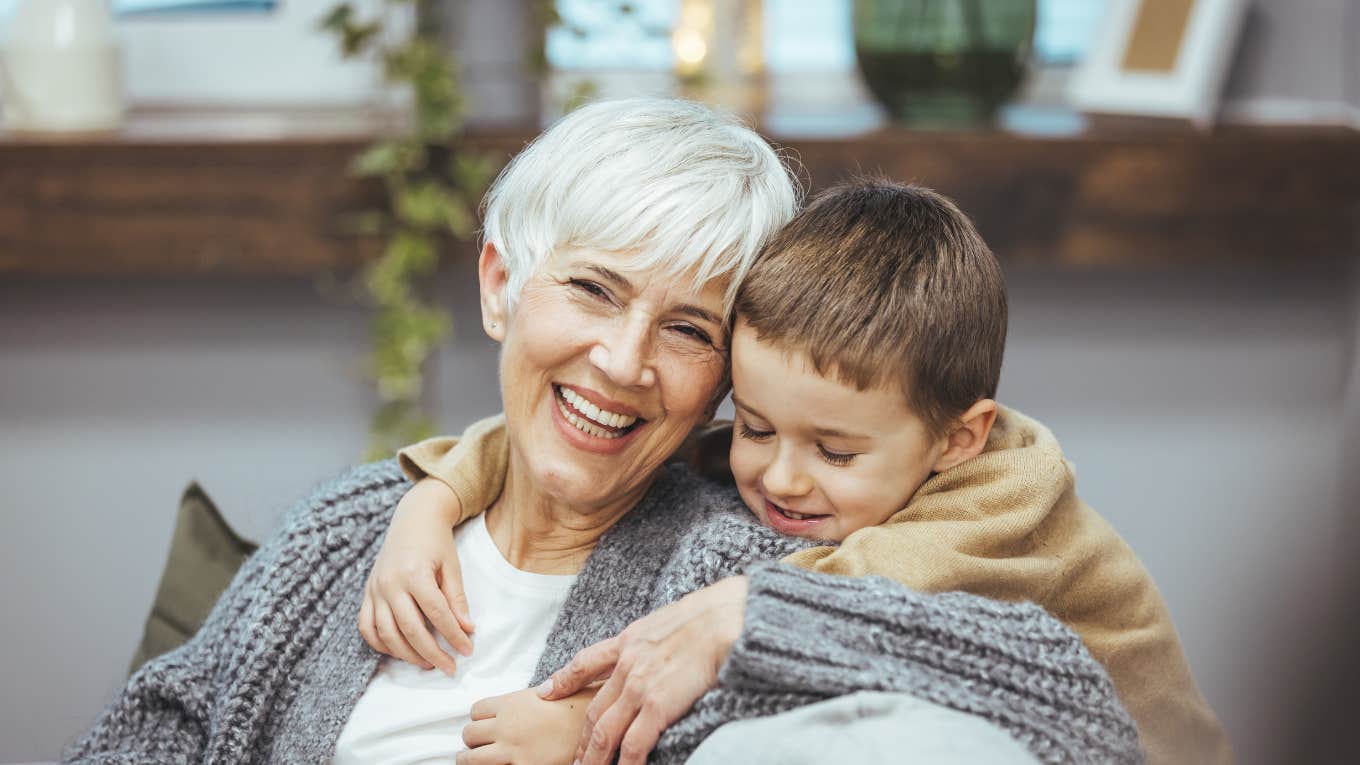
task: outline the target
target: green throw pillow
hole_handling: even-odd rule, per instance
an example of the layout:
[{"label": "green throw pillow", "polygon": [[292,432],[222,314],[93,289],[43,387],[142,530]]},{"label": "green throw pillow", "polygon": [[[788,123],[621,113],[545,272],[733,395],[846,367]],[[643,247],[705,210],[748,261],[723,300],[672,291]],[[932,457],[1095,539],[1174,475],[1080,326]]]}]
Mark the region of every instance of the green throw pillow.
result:
[{"label": "green throw pillow", "polygon": [[162,574],[153,606],[145,624],[143,637],[130,666],[130,672],[134,672],[145,662],[177,647],[189,639],[201,625],[244,561],[257,547],[231,530],[215,506],[195,481],[189,485],[182,496],[168,559]]}]

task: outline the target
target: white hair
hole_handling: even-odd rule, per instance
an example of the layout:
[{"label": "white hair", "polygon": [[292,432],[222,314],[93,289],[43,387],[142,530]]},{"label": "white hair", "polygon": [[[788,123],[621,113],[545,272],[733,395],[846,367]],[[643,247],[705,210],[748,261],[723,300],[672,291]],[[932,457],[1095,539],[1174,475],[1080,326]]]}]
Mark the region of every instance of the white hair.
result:
[{"label": "white hair", "polygon": [[695,272],[697,286],[717,277],[731,278],[723,308],[728,313],[739,285],[766,239],[794,216],[801,191],[779,156],[763,139],[739,121],[692,102],[670,99],[641,98],[600,101],[580,108],[556,122],[506,165],[486,195],[483,238],[500,252],[508,271],[507,302],[513,306],[523,285],[554,250],[565,247],[635,253],[637,267],[670,276]]}]

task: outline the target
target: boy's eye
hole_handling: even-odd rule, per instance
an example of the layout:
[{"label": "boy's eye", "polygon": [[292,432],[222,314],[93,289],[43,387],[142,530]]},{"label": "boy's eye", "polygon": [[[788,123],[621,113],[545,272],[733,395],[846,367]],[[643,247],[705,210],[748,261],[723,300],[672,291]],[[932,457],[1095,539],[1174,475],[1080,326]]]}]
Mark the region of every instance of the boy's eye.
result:
[{"label": "boy's eye", "polygon": [[835,465],[841,466],[849,464],[858,455],[855,453],[842,453],[831,451],[820,445],[818,447],[821,456],[829,463]]},{"label": "boy's eye", "polygon": [[742,423],[740,427],[739,433],[742,438],[754,441],[762,441],[768,439],[773,435],[773,430],[762,431],[751,428],[748,424]]}]

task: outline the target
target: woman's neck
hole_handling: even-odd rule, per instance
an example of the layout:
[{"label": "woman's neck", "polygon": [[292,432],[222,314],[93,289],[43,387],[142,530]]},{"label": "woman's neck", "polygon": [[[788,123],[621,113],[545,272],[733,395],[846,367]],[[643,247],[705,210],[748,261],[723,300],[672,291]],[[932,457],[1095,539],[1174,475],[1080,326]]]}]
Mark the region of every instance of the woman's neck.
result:
[{"label": "woman's neck", "polygon": [[503,490],[499,498],[487,509],[485,520],[488,531],[503,556],[516,568],[533,573],[571,575],[580,571],[601,537],[640,500],[650,482],[646,482],[629,496],[603,506],[580,508],[560,502],[549,496],[529,478],[527,469],[517,470],[513,454]]}]

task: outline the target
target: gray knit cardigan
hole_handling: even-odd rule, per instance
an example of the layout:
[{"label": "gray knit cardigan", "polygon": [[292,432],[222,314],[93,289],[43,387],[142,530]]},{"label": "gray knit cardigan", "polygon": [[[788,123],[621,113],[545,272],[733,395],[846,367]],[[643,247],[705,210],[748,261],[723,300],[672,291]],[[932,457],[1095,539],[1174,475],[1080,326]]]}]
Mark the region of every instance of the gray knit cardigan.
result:
[{"label": "gray knit cardigan", "polygon": [[[774,713],[857,690],[903,691],[999,724],[1044,763],[1140,763],[1137,730],[1115,696],[1111,682],[1074,633],[1033,604],[1004,604],[964,594],[923,595],[878,577],[832,577],[769,562],[805,545],[756,524],[732,490],[714,486],[673,465],[655,481],[643,501],[603,536],[579,576],[555,625],[533,682],[538,683],[586,645],[614,635],[634,619],[720,578],[744,572],[751,574],[744,630],[720,673],[720,684],[663,735],[650,761],[680,764],[714,728],[729,721]],[[186,645],[145,665],[64,755],[64,761],[83,763],[328,763],[341,730],[381,658],[362,641],[356,627],[364,584],[393,510],[409,484],[394,460],[359,467],[319,488],[288,513],[280,529],[246,562],[199,632]]]}]

